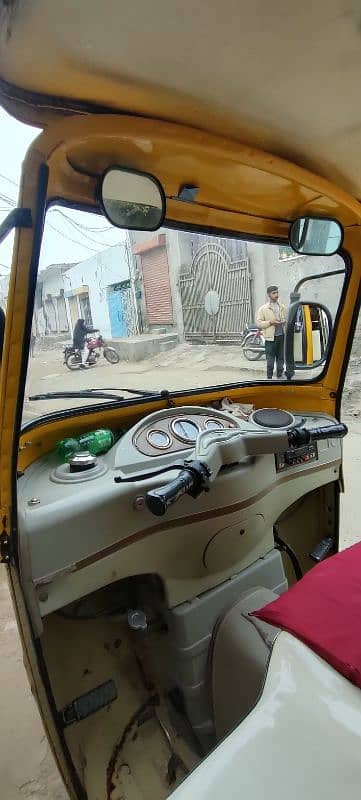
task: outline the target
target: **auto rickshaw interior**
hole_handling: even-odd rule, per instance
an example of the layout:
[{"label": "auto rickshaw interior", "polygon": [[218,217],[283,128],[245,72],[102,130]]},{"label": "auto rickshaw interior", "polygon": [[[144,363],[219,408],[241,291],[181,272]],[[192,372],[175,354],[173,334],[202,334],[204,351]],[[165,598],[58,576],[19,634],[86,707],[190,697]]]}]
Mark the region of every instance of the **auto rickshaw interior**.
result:
[{"label": "auto rickshaw interior", "polygon": [[[320,560],[337,551],[343,427],[338,419],[345,358],[352,336],[350,317],[355,316],[354,291],[359,282],[360,210],[353,198],[320,178],[282,160],[223,138],[180,126],[140,118],[97,116],[64,119],[40,134],[24,164],[21,205],[32,210],[33,228],[18,230],[12,292],[22,291],[29,299],[24,319],[9,320],[4,362],[8,370],[9,348],[22,330],[25,345],[11,366],[22,388],[16,403],[6,383],[4,414],[16,427],[25,408],[16,462],[17,517],[14,548],[48,702],[78,797],[161,798],[167,796],[199,761],[252,709],[262,688],[273,635],[270,627],[251,618],[250,613],[278,595]],[[298,253],[297,272],[291,274],[286,331],[286,378],[268,382],[263,371],[245,381],[227,381],[225,373],[201,375],[196,386],[173,374],[168,386],[157,382],[167,374],[155,364],[147,385],[123,390],[116,372],[112,372],[113,399],[89,398],[89,374],[81,378],[72,397],[46,396],[54,404],[45,414],[40,396],[29,404],[26,373],[41,240],[54,207],[104,215],[114,225],[153,236],[159,229],[204,238],[209,249],[213,237],[278,250],[288,248],[291,257]],[[98,454],[78,452],[60,459],[58,441],[101,428],[111,430],[113,443]],[[278,275],[291,267],[277,258]]]}]

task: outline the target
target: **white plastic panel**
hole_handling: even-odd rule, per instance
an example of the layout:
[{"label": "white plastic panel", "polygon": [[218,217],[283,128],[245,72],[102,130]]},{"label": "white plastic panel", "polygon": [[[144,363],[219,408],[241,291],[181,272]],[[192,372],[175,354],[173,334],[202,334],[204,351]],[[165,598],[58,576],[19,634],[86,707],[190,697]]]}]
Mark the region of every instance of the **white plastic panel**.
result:
[{"label": "white plastic panel", "polygon": [[361,778],[361,692],[299,641],[283,631],[277,638],[272,652],[263,692],[256,706],[246,719],[228,736],[172,794],[173,800],[234,800],[244,798],[251,800],[347,800],[358,800],[360,796]]}]

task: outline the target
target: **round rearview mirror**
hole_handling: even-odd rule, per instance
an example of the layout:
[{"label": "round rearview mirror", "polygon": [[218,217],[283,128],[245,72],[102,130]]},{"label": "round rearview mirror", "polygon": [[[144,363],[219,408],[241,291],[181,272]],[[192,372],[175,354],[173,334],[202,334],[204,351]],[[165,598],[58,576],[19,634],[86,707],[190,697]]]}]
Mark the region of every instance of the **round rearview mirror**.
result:
[{"label": "round rearview mirror", "polygon": [[294,251],[300,254],[307,255],[325,255],[329,256],[335,254],[339,249],[343,240],[343,230],[340,224],[337,220],[323,218],[303,217],[295,220],[292,224],[290,229],[289,240],[291,246]]},{"label": "round rearview mirror", "polygon": [[156,231],[164,222],[166,202],[164,192],[160,184],[153,176],[118,167],[112,167],[104,174],[101,185],[101,200],[104,213],[113,226],[134,230]]}]

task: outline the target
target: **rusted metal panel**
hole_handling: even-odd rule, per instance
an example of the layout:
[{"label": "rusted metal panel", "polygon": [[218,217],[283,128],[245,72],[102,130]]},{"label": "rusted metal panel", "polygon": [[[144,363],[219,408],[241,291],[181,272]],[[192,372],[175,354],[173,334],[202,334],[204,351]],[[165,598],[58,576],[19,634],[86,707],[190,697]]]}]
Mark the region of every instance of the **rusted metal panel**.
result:
[{"label": "rusted metal panel", "polygon": [[169,276],[169,270],[166,246],[161,246],[150,250],[141,254],[141,261],[147,316],[149,325],[171,325],[173,322],[173,312],[171,292]]}]

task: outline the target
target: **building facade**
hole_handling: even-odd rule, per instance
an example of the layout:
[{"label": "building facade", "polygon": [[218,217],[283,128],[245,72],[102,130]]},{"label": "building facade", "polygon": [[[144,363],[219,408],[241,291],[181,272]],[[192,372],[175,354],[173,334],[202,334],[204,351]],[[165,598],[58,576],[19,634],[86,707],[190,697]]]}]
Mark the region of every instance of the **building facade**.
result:
[{"label": "building facade", "polygon": [[34,311],[34,330],[38,338],[48,337],[71,338],[77,319],[83,318],[88,326],[99,329],[105,338],[121,338],[130,336],[137,332],[134,290],[131,284],[128,247],[126,242],[101,252],[86,260],[76,264],[59,264],[51,265],[39,273],[38,277]]},{"label": "building facade", "polygon": [[90,258],[71,267],[64,276],[65,297],[71,333],[78,318],[84,318],[87,325],[99,329],[105,338],[121,338],[133,335],[136,331],[136,319],[130,275],[128,247],[126,242],[101,252]]}]

